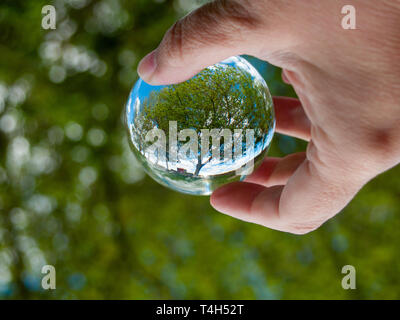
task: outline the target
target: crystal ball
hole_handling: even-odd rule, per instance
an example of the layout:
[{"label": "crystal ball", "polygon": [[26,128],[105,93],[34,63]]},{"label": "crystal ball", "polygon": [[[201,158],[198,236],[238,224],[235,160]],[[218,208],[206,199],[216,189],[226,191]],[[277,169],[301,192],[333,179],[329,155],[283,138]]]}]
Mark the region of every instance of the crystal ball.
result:
[{"label": "crystal ball", "polygon": [[265,81],[255,68],[246,60],[238,55],[206,68],[192,78],[182,83],[163,86],[152,86],[140,79],[135,84],[130,94],[125,111],[125,121],[128,132],[129,142],[134,154],[149,176],[161,184],[179,192],[195,195],[208,195],[221,185],[242,180],[260,164],[268,151],[275,129],[275,119],[271,94]]}]

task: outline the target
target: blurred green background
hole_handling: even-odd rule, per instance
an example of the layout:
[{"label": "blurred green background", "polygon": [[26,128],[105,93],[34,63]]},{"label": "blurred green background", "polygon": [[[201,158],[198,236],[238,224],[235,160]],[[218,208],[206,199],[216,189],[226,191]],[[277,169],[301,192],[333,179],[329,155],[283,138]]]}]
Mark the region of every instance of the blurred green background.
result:
[{"label": "blurred green background", "polygon": [[[0,0],[0,298],[93,299],[298,299],[400,298],[400,191],[399,166],[382,175],[367,185],[343,212],[316,231],[304,236],[290,235],[239,221],[216,212],[210,207],[208,197],[196,197],[179,194],[164,188],[145,176],[129,149],[121,120],[123,108],[131,87],[137,79],[136,66],[141,57],[156,47],[168,27],[177,19],[204,2],[192,0]],[[273,94],[294,96],[292,89],[282,83],[279,70],[265,63],[249,58],[266,79]],[[280,156],[306,148],[304,142],[276,134],[270,156]],[[343,290],[341,286],[341,268],[348,263],[356,267],[357,273],[357,290]],[[55,265],[57,273],[57,290],[41,289],[41,267],[46,264]],[[57,30],[41,29],[42,5],[53,4],[57,10]]]}]

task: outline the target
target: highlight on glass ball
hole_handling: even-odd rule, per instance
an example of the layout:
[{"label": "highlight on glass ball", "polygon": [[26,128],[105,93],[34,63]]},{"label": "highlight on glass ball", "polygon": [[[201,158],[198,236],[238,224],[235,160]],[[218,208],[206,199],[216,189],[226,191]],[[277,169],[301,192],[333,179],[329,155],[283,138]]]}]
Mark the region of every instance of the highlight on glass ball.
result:
[{"label": "highlight on glass ball", "polygon": [[139,79],[132,90],[126,106],[125,119],[131,147],[136,157],[143,166],[148,175],[161,184],[179,192],[195,195],[208,195],[222,185],[243,179],[258,167],[265,156],[271,143],[275,128],[275,119],[272,98],[267,85],[256,69],[246,60],[239,56],[235,56],[207,68],[189,80],[178,84],[163,86],[152,86]]}]

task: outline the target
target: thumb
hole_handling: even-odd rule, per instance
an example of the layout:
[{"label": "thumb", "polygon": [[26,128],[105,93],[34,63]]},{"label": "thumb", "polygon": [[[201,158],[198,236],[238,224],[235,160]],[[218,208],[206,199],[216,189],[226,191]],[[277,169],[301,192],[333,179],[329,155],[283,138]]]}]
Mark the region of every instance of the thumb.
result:
[{"label": "thumb", "polygon": [[168,30],[158,48],[146,56],[139,64],[138,71],[141,78],[148,83],[155,85],[172,84],[187,80],[208,66],[219,62],[233,55],[248,54],[257,56],[260,45],[256,38],[263,23],[262,14],[257,7],[264,1],[232,0],[216,0],[201,7],[177,22]]}]

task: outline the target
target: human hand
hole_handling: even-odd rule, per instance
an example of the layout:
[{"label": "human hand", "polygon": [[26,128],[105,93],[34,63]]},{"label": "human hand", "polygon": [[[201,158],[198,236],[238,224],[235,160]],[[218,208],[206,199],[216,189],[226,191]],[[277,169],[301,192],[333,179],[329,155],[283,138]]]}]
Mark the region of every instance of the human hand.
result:
[{"label": "human hand", "polygon": [[217,210],[243,220],[259,224],[274,229],[302,235],[317,228],[344,208],[366,182],[400,162],[400,39],[398,32],[400,25],[400,0],[371,1],[359,0],[351,2],[357,11],[357,30],[344,30],[341,25],[341,9],[349,1],[247,0],[221,0],[205,5],[176,23],[166,34],[159,47],[140,62],[138,72],[145,81],[154,84],[167,84],[180,82],[188,79],[204,68],[233,55],[249,54],[283,68],[283,79],[294,87],[299,99],[274,98],[277,126],[277,131],[309,141],[306,153],[293,154],[283,158],[269,158],[245,181],[223,186],[212,194],[211,203]]}]

